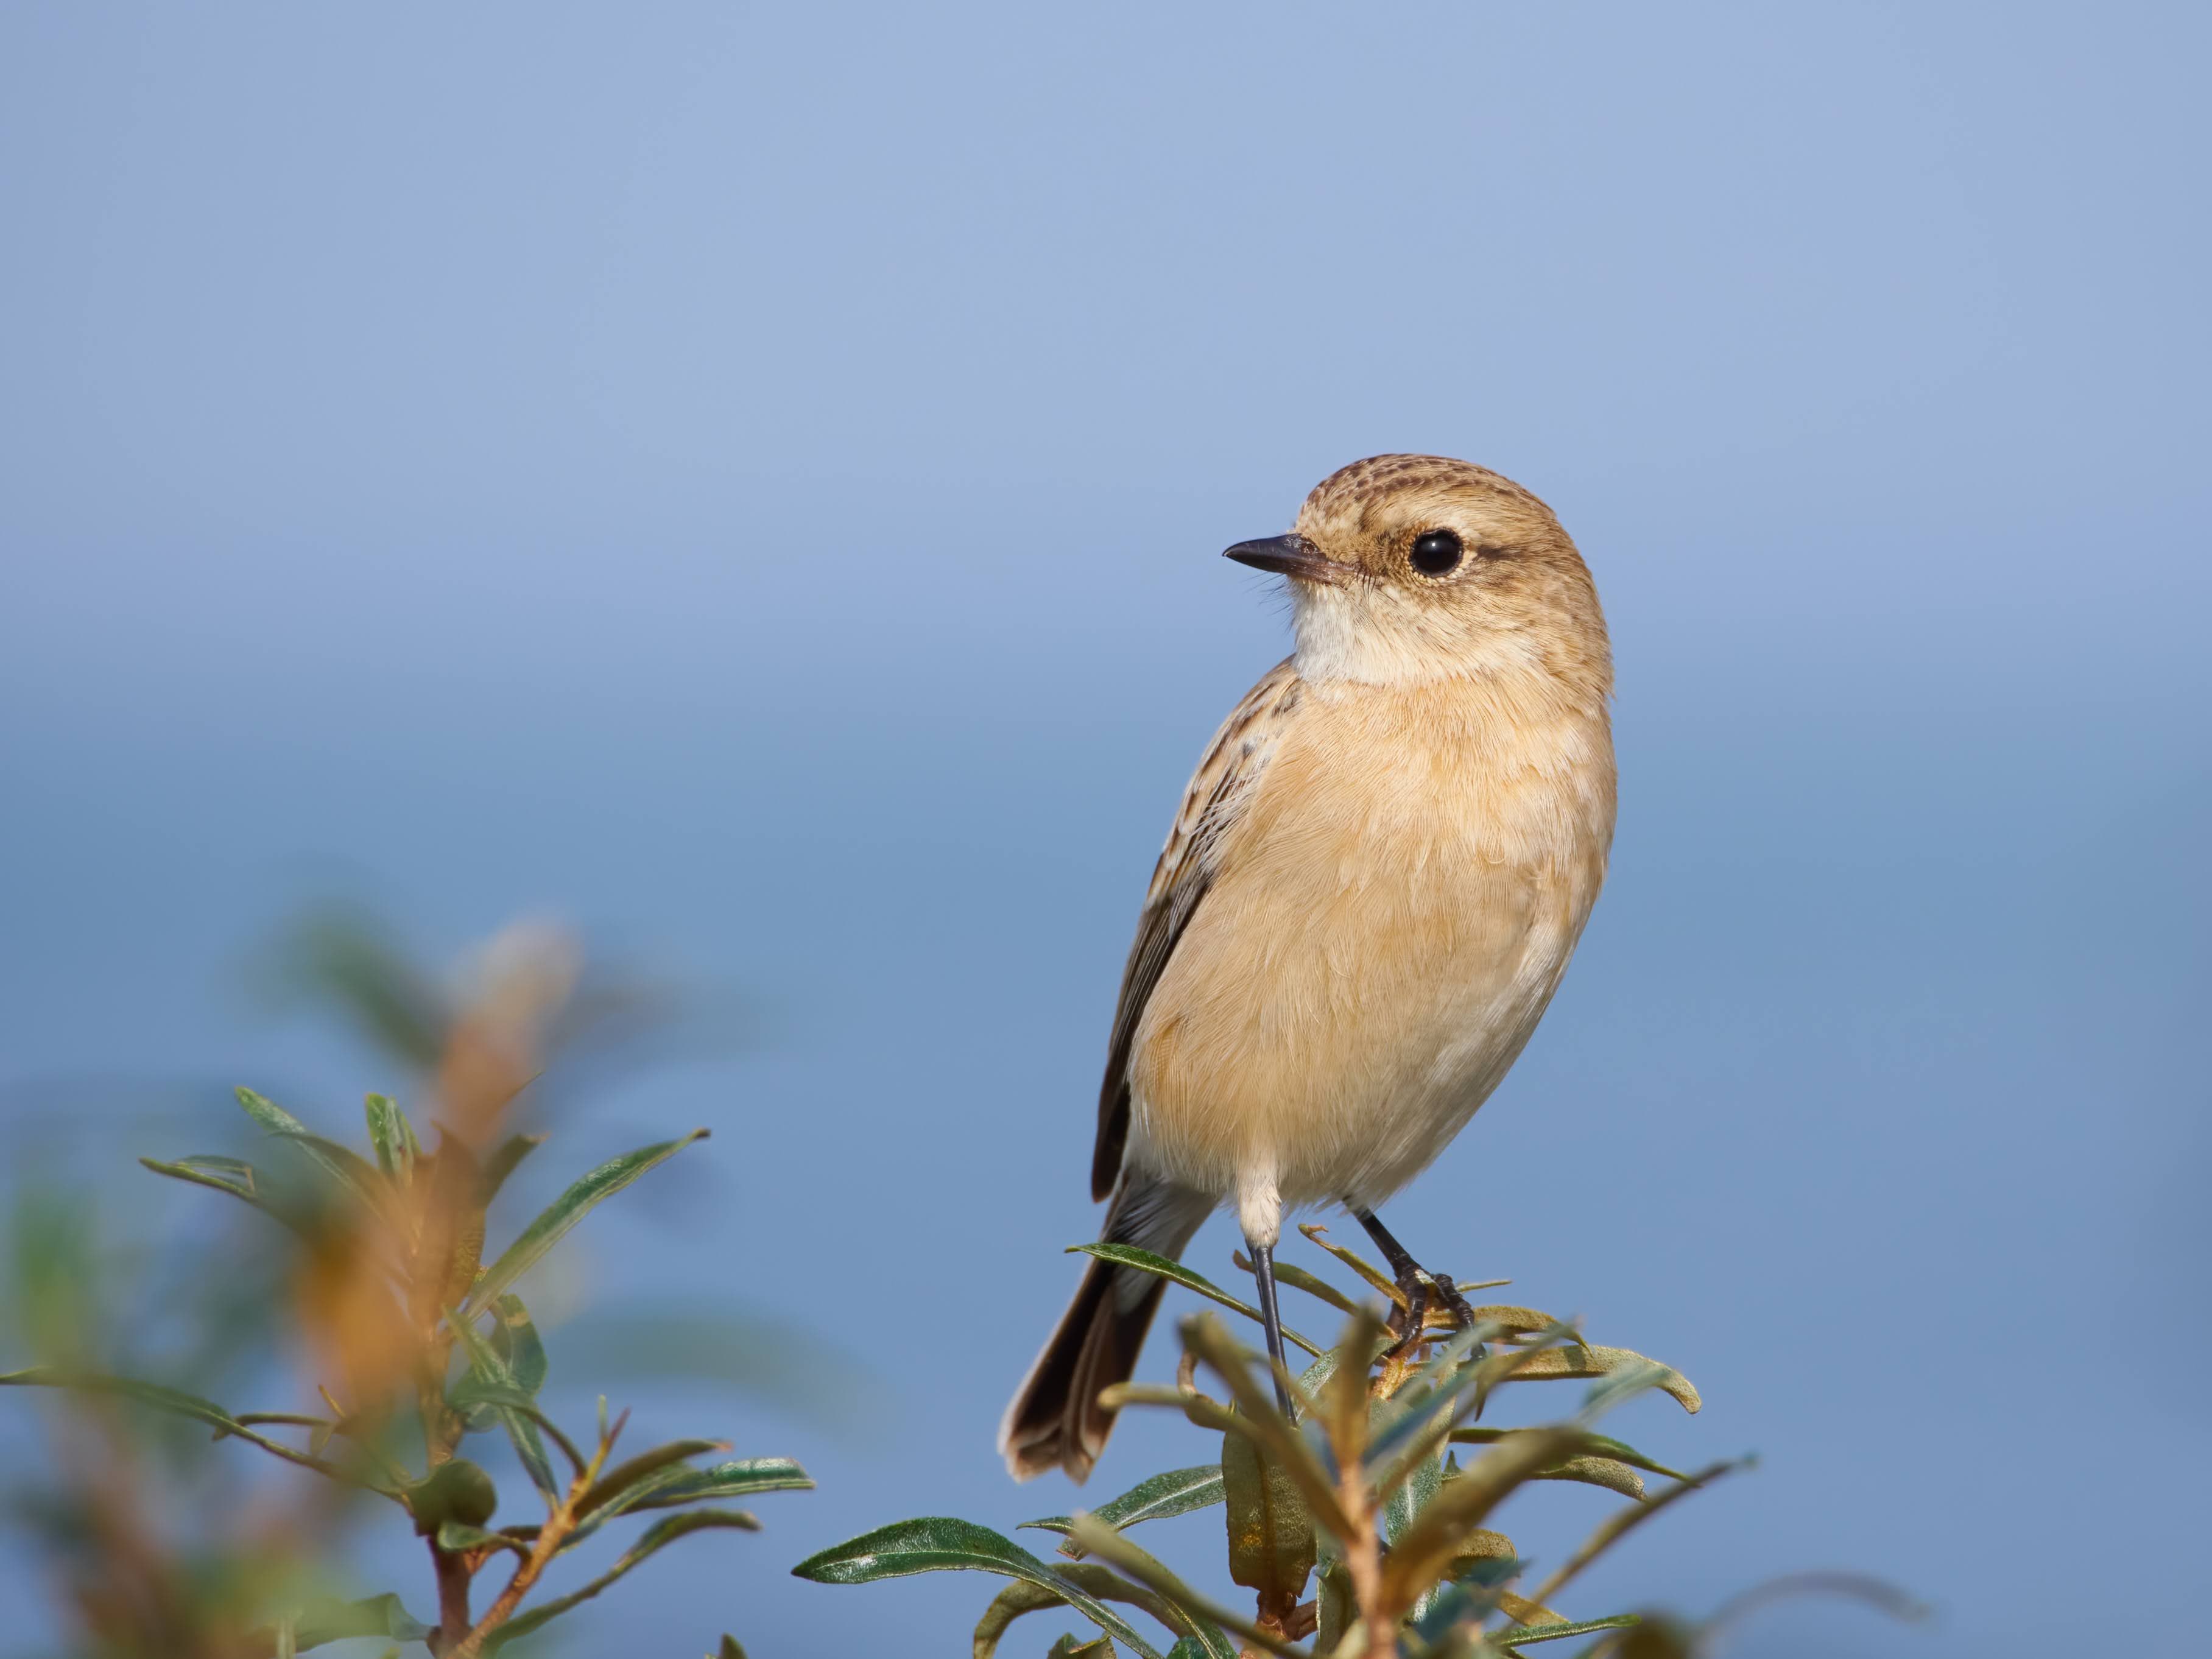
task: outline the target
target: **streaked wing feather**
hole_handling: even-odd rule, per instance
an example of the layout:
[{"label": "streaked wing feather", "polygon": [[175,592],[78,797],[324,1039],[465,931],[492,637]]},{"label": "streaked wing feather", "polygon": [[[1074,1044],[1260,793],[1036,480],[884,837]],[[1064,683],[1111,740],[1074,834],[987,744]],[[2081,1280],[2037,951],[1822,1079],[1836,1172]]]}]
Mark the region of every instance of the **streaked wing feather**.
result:
[{"label": "streaked wing feather", "polygon": [[1196,769],[1154,872],[1125,970],[1111,1032],[1108,1061],[1102,1085],[1092,1176],[1093,1199],[1105,1199],[1118,1178],[1127,1134],[1130,1098],[1127,1073],[1137,1026],[1179,939],[1212,884],[1218,849],[1224,835],[1243,813],[1279,743],[1285,717],[1296,707],[1304,686],[1290,659],[1285,659],[1254,686],[1219,728]]}]

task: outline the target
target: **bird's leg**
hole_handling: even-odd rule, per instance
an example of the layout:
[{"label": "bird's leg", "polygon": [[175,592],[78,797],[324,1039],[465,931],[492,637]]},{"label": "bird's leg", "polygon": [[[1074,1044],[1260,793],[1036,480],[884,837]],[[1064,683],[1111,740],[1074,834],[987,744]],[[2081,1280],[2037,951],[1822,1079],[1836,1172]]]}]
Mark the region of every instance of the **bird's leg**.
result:
[{"label": "bird's leg", "polygon": [[1296,1419],[1285,1378],[1288,1367],[1278,1306],[1272,1247],[1256,1243],[1248,1236],[1246,1243],[1255,1273],[1267,1348],[1273,1370],[1274,1390],[1279,1406],[1286,1419]]},{"label": "bird's leg", "polygon": [[1431,1297],[1445,1310],[1460,1329],[1469,1328],[1476,1322],[1473,1310],[1449,1276],[1435,1274],[1422,1267],[1370,1211],[1347,1200],[1346,1206],[1384,1255],[1406,1303],[1407,1329],[1399,1334],[1402,1342],[1418,1341]]}]

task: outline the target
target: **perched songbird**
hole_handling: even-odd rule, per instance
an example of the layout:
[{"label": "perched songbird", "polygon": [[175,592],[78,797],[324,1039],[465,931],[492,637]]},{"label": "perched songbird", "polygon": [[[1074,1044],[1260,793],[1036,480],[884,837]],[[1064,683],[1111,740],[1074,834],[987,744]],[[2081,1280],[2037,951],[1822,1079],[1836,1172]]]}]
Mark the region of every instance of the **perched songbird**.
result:
[{"label": "perched songbird", "polygon": [[[1286,1211],[1340,1202],[1370,1231],[1412,1297],[1435,1296],[1465,1314],[1451,1281],[1426,1274],[1374,1218],[1373,1210],[1434,1160],[1499,1083],[1526,1043],[1559,985],[1602,884],[1616,816],[1609,641],[1594,584],[1574,544],[1542,501],[1497,473],[1453,459],[1389,454],[1351,464],[1312,490],[1291,534],[1229,548],[1228,558],[1287,577],[1295,607],[1295,651],[1244,696],[1200,760],[1153,877],[1122,980],[1099,1105],[1092,1196],[1112,1199],[1103,1237],[1175,1258],[1215,1208],[1234,1207],[1258,1273],[1271,1350],[1281,1359],[1271,1256]],[[1057,1467],[1084,1479],[1113,1426],[1099,1391],[1129,1377],[1164,1286],[1155,1276],[1092,1261],[1070,1307],[1007,1410],[1000,1446],[1017,1479]]]}]

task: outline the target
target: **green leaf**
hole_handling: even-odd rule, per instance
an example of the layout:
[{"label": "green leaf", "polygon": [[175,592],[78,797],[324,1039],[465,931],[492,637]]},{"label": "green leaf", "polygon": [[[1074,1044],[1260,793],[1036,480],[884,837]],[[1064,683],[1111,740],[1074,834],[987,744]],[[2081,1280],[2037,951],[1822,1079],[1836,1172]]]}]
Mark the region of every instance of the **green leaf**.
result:
[{"label": "green leaf", "polygon": [[[1221,1467],[1216,1463],[1166,1472],[1150,1478],[1090,1514],[1120,1530],[1152,1518],[1170,1518],[1224,1502],[1224,1491]],[[1053,1516],[1020,1523],[1021,1528],[1043,1529],[1066,1536],[1073,1531],[1071,1516]],[[1080,1547],[1063,1542],[1060,1553],[1080,1559]]]},{"label": "green leaf", "polygon": [[404,1188],[411,1182],[416,1148],[414,1137],[399,1107],[389,1097],[372,1092],[365,1097],[365,1110],[368,1139],[382,1172]]},{"label": "green leaf", "polygon": [[1384,1595],[1395,1601],[1409,1602],[1435,1583],[1461,1550],[1460,1540],[1536,1470],[1554,1465],[1581,1449],[1580,1431],[1566,1429],[1534,1429],[1524,1431],[1489,1451],[1443,1487],[1392,1548],[1384,1565]]},{"label": "green leaf", "polygon": [[1504,1601],[1506,1586],[1525,1571],[1526,1564],[1512,1557],[1480,1559],[1468,1564],[1457,1577],[1443,1580],[1426,1592],[1417,1604],[1422,1610],[1413,1620],[1413,1633],[1425,1651],[1465,1651],[1468,1642],[1450,1643],[1448,1638],[1456,1631],[1467,1638]]},{"label": "green leaf", "polygon": [[[1264,1447],[1285,1475],[1296,1483],[1316,1521],[1338,1539],[1352,1535],[1354,1531],[1340,1504],[1334,1474],[1320,1462],[1312,1445],[1277,1407],[1273,1388],[1258,1381],[1254,1357],[1231,1341],[1225,1328],[1211,1315],[1200,1313],[1179,1321],[1179,1331],[1188,1352],[1204,1363],[1225,1383],[1237,1407],[1236,1413],[1217,1426],[1248,1436]],[[1197,1415],[1188,1405],[1186,1415]]]},{"label": "green leaf", "polygon": [[605,1474],[589,1488],[576,1507],[575,1512],[580,1517],[589,1514],[672,1465],[708,1452],[729,1449],[729,1443],[717,1440],[688,1439],[667,1443],[632,1457]]},{"label": "green leaf", "polygon": [[[1358,1311],[1358,1304],[1335,1286],[1294,1264],[1278,1261],[1274,1265],[1274,1273],[1279,1284],[1304,1291],[1347,1316]],[[1237,1258],[1238,1265],[1251,1270],[1240,1255]]]},{"label": "green leaf", "polygon": [[656,1144],[614,1158],[586,1173],[537,1218],[495,1262],[486,1268],[464,1304],[462,1312],[471,1317],[479,1313],[539,1260],[593,1206],[711,1132],[702,1127],[676,1140]]},{"label": "green leaf", "polygon": [[526,1306],[519,1297],[510,1293],[499,1296],[492,1304],[495,1322],[490,1334],[492,1344],[507,1364],[518,1389],[534,1398],[542,1389],[548,1372],[548,1362],[545,1350]]},{"label": "green leaf", "polygon": [[655,1483],[650,1493],[623,1507],[639,1510],[668,1508],[702,1501],[723,1499],[781,1490],[812,1490],[816,1483],[793,1460],[766,1457],[728,1462],[701,1468],[671,1471],[669,1480]]},{"label": "green leaf", "polygon": [[884,1526],[810,1556],[792,1570],[794,1576],[824,1583],[854,1584],[935,1571],[973,1570],[1021,1580],[1051,1591],[1146,1659],[1162,1659],[1128,1624],[1096,1596],[1077,1587],[1067,1568],[1059,1573],[1010,1540],[986,1528],[953,1517],[923,1517]]},{"label": "green leaf", "polygon": [[145,1168],[176,1179],[222,1191],[258,1206],[264,1204],[261,1177],[251,1164],[230,1158],[209,1155],[195,1155],[171,1164],[142,1157],[139,1161]]},{"label": "green leaf", "polygon": [[1573,1482],[1601,1487],[1640,1501],[1644,1496],[1644,1481],[1632,1468],[1613,1459],[1583,1455],[1569,1459],[1560,1464],[1535,1473],[1531,1480]]},{"label": "green leaf", "polygon": [[[1660,1464],[1626,1443],[1602,1435],[1590,1434],[1584,1438],[1589,1453],[1645,1471],[1679,1480],[1686,1478],[1681,1472]],[[1484,1426],[1454,1428],[1449,1437],[1455,1443],[1492,1444],[1516,1431]]]},{"label": "green leaf", "polygon": [[295,1650],[302,1650],[334,1641],[366,1637],[381,1637],[405,1643],[422,1641],[431,1634],[431,1628],[407,1614],[397,1594],[389,1593],[371,1598],[346,1601],[325,1599],[307,1602],[294,1621]]},{"label": "green leaf", "polygon": [[[1620,1507],[1607,1516],[1529,1598],[1540,1604],[1550,1603],[1562,1589],[1627,1533],[1691,1493],[1735,1470],[1747,1466],[1752,1460],[1728,1460],[1715,1463],[1637,1504]],[[1493,1451],[1484,1462],[1501,1455]]]},{"label": "green leaf", "polygon": [[1301,1223],[1298,1230],[1312,1243],[1350,1268],[1395,1306],[1401,1308],[1406,1305],[1405,1295],[1397,1287],[1393,1279],[1348,1248],[1336,1244],[1326,1237],[1328,1228],[1322,1224]]},{"label": "green leaf", "polygon": [[[1259,1310],[1231,1296],[1183,1263],[1131,1245],[1100,1242],[1070,1247],[1067,1253],[1081,1253],[1116,1265],[1149,1273],[1182,1286],[1258,1322],[1262,1322]],[[1318,1358],[1324,1351],[1311,1340],[1285,1326],[1282,1332],[1286,1340]]]},{"label": "green leaf", "polygon": [[1079,1643],[1075,1635],[1064,1633],[1048,1651],[1046,1659],[1115,1659],[1112,1639],[1103,1635],[1088,1643]]},{"label": "green leaf", "polygon": [[1295,1481],[1278,1461],[1243,1434],[1224,1434],[1221,1468],[1226,1501],[1229,1565],[1231,1581],[1257,1593],[1261,1607],[1285,1613],[1299,1601],[1318,1553],[1313,1519]]},{"label": "green leaf", "polygon": [[710,1656],[708,1659],[748,1659],[744,1650],[734,1638],[726,1633],[721,1638],[715,1656]]},{"label": "green leaf", "polygon": [[1357,1603],[1349,1571],[1340,1558],[1325,1562],[1318,1581],[1315,1652],[1326,1654],[1335,1651],[1357,1617]]},{"label": "green leaf", "polygon": [[[777,1490],[811,1489],[814,1484],[796,1464],[782,1459],[740,1460],[704,1469],[692,1469],[675,1462],[643,1475],[585,1514],[559,1547],[563,1553],[585,1541],[606,1522],[633,1511],[678,1508],[701,1502]],[[719,1446],[721,1443],[692,1443]]]},{"label": "green leaf", "polygon": [[1441,1454],[1433,1454],[1413,1465],[1409,1476],[1394,1486],[1384,1503],[1385,1536],[1394,1545],[1408,1531],[1423,1510],[1440,1493],[1443,1484],[1443,1471]]},{"label": "green leaf", "polygon": [[374,1209],[381,1209],[388,1197],[388,1188],[379,1171],[369,1162],[341,1144],[303,1129],[276,1137],[299,1146],[319,1167],[332,1174],[340,1183]]},{"label": "green leaf", "polygon": [[480,1176],[479,1195],[481,1203],[486,1206],[495,1199],[514,1169],[547,1138],[542,1133],[514,1135],[504,1141],[492,1153],[483,1167]]},{"label": "green leaf", "polygon": [[[487,1398],[514,1446],[533,1485],[550,1501],[557,1501],[563,1489],[556,1480],[535,1421],[530,1414],[505,1401]],[[529,1399],[532,1391],[524,1389],[506,1360],[477,1328],[473,1318],[448,1312],[447,1322],[470,1364],[470,1376],[489,1388]]]},{"label": "green leaf", "polygon": [[1152,1555],[1112,1528],[1095,1523],[1089,1516],[1079,1514],[1076,1520],[1078,1540],[1103,1560],[1175,1604],[1202,1630],[1207,1624],[1244,1638],[1248,1643],[1289,1659],[1307,1659],[1300,1649],[1200,1595]]},{"label": "green leaf", "polygon": [[[1528,1357],[1528,1363],[1516,1369],[1511,1381],[1557,1378],[1604,1379],[1616,1373],[1629,1372],[1638,1385],[1655,1387],[1674,1398],[1689,1413],[1699,1412],[1703,1401],[1697,1389],[1680,1373],[1627,1349],[1573,1343]],[[1656,1374],[1646,1379],[1642,1374],[1644,1367]]]},{"label": "green leaf", "polygon": [[993,1659],[1007,1629],[1016,1619],[1029,1613],[1069,1605],[1067,1589],[1071,1586],[1104,1600],[1139,1607],[1181,1638],[1170,1651],[1170,1659],[1236,1659],[1236,1648],[1217,1629],[1200,1620],[1167,1598],[1094,1562],[1054,1567],[1060,1583],[1049,1587],[1020,1580],[1010,1584],[988,1606],[973,1632],[971,1659]]},{"label": "green leaf", "polygon": [[495,1629],[485,1645],[488,1652],[528,1633],[600,1593],[667,1544],[691,1533],[708,1529],[760,1530],[757,1518],[746,1512],[732,1510],[692,1510],[666,1516],[649,1527],[611,1568],[573,1593],[544,1603]]},{"label": "green leaf", "polygon": [[268,1180],[253,1165],[234,1158],[206,1155],[195,1155],[173,1163],[141,1157],[138,1161],[148,1170],[170,1178],[222,1192],[242,1200],[305,1237],[313,1237],[313,1229],[287,1206],[280,1206],[267,1190]]},{"label": "green leaf", "polygon": [[1603,1631],[1632,1626],[1641,1622],[1638,1614],[1622,1614],[1598,1620],[1562,1624],[1529,1626],[1513,1626],[1490,1633],[1492,1644],[1510,1653],[1525,1646]]},{"label": "green leaf", "polygon": [[301,1121],[255,1091],[241,1085],[234,1091],[238,1101],[252,1119],[269,1134],[292,1141],[314,1163],[335,1180],[368,1198],[372,1195],[372,1188],[362,1180],[370,1167],[349,1151],[313,1133]]},{"label": "green leaf", "polygon": [[164,1385],[102,1373],[64,1370],[50,1367],[34,1367],[0,1375],[0,1386],[36,1386],[123,1397],[201,1422],[218,1431],[217,1437],[231,1437],[245,1440],[287,1461],[334,1478],[347,1478],[336,1465],[262,1435],[210,1401]]}]

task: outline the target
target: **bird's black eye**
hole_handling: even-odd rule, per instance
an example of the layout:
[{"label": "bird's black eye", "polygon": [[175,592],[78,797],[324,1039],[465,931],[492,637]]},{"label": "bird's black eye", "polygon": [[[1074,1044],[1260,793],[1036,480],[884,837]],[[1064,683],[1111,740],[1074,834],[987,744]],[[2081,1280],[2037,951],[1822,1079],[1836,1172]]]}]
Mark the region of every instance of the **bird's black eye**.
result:
[{"label": "bird's black eye", "polygon": [[1425,532],[1414,541],[1410,554],[1410,562],[1417,570],[1431,576],[1441,576],[1449,573],[1462,562],[1464,549],[1462,538],[1452,530],[1443,529]]}]

